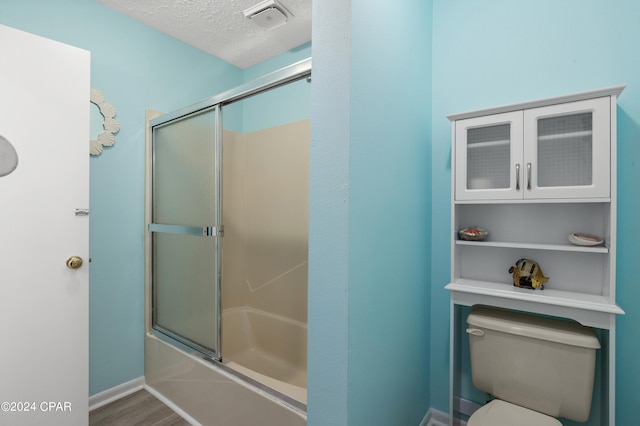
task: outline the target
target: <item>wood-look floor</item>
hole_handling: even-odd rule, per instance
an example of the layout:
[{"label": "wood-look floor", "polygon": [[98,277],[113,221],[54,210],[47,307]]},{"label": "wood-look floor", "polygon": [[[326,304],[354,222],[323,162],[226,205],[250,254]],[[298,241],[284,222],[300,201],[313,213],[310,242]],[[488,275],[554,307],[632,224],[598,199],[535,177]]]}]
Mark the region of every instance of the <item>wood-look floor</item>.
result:
[{"label": "wood-look floor", "polygon": [[189,423],[155,397],[145,390],[141,390],[97,409],[89,413],[89,426],[113,425],[122,426],[189,426]]}]

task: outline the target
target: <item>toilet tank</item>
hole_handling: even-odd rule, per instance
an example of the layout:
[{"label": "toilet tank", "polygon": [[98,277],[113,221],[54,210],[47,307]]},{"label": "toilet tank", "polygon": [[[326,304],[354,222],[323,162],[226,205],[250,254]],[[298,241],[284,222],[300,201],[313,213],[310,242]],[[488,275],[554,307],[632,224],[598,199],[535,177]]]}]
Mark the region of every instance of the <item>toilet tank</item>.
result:
[{"label": "toilet tank", "polygon": [[493,395],[499,399],[555,417],[563,417],[580,422],[588,421],[592,400],[595,368],[596,350],[601,347],[592,329],[571,321],[567,321],[475,305],[467,318],[470,349],[472,379],[475,387]]}]

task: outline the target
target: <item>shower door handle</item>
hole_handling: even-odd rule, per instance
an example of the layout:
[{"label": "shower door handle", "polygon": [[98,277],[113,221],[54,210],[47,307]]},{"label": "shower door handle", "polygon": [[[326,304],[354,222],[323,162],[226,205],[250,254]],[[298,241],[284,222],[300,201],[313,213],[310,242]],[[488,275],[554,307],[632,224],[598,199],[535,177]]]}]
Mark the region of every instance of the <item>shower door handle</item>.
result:
[{"label": "shower door handle", "polygon": [[217,236],[218,231],[217,227],[213,226],[192,226],[178,225],[160,224],[152,223],[148,225],[149,232],[164,233],[185,235],[200,236]]}]

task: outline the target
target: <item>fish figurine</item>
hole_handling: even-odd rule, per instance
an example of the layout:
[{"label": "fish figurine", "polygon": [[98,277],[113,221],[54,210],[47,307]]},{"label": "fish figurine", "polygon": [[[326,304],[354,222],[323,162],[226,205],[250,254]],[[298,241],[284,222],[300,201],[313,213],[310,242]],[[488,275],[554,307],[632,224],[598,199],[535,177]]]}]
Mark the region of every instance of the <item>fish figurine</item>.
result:
[{"label": "fish figurine", "polygon": [[514,266],[509,267],[509,273],[513,273],[513,280],[514,286],[531,289],[537,289],[544,290],[544,283],[548,282],[548,277],[544,276],[538,263],[529,259],[519,259]]}]

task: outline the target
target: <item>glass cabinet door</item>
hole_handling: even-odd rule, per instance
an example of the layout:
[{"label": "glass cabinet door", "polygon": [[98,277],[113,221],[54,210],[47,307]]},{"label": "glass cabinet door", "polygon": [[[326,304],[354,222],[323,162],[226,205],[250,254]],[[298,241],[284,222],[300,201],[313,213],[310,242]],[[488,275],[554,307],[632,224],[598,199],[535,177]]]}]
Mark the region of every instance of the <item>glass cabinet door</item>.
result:
[{"label": "glass cabinet door", "polygon": [[455,194],[456,200],[507,199],[514,198],[522,198],[521,178],[522,156],[522,111],[501,114],[456,121],[455,150],[456,171]]},{"label": "glass cabinet door", "polygon": [[525,110],[524,138],[525,198],[550,198],[567,197],[576,198],[609,197],[610,193],[609,171],[610,155],[609,97]]}]

